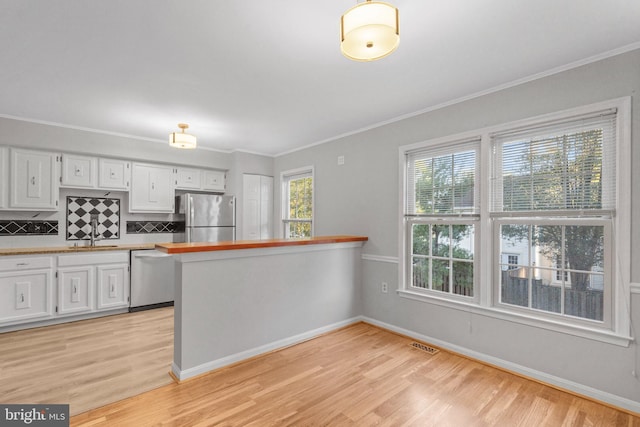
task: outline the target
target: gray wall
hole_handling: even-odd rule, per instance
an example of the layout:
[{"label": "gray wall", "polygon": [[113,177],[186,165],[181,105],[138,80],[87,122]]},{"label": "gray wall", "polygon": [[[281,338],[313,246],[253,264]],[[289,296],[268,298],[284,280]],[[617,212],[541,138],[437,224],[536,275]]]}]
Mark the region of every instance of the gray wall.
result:
[{"label": "gray wall", "polygon": [[219,367],[265,351],[264,347],[278,348],[294,337],[308,334],[313,331],[351,322],[362,314],[361,279],[361,246],[348,243],[335,245],[317,245],[302,247],[249,249],[240,251],[204,252],[180,255],[176,263],[175,335],[174,364],[181,379]]},{"label": "gray wall", "polygon": [[[362,253],[393,257],[398,257],[399,186],[398,173],[398,147],[404,145],[624,96],[632,96],[632,159],[633,163],[632,210],[632,282],[640,281],[640,187],[640,121],[640,51],[637,50],[496,92],[347,137],[276,158],[274,172],[277,179],[281,171],[308,165],[315,166],[315,231],[317,235],[343,233],[368,235],[369,240]],[[364,315],[373,319],[476,352],[640,403],[640,381],[632,376],[631,371],[640,371],[637,360],[637,343],[627,348],[434,305],[405,299],[391,291],[387,294],[380,293],[380,283],[385,280],[393,290],[398,284],[398,264],[366,260],[363,267],[363,289]],[[639,338],[640,295],[634,295],[632,302],[634,337]],[[338,167],[336,158],[345,155],[345,164]],[[276,180],[274,200],[279,200],[279,186]],[[275,218],[281,217],[276,206]]]},{"label": "gray wall", "polygon": [[228,175],[228,184],[234,188],[233,194],[237,196],[237,212],[236,216],[237,224],[236,236],[242,236],[243,226],[242,220],[243,198],[243,174],[252,174],[269,176],[273,176],[273,166],[274,162],[273,157],[237,151],[231,154],[232,164],[231,169]]},{"label": "gray wall", "polygon": [[196,167],[230,170],[232,162],[231,154],[223,152],[199,149],[195,150],[181,150],[170,147],[168,143],[169,129],[167,133],[167,144],[155,142],[61,127],[16,120],[0,118],[0,145],[84,154],[108,157],[122,158],[145,162],[158,163],[164,163]]},{"label": "gray wall", "polygon": [[[236,195],[241,205],[242,191],[242,173],[251,173],[273,175],[273,157],[240,152],[229,153],[204,149],[188,150],[179,150],[169,146],[167,133],[167,143],[149,141],[30,122],[4,118],[0,118],[0,145],[116,158],[122,158],[136,161],[228,170],[227,179],[227,194]],[[172,236],[167,234],[126,235],[125,230],[126,221],[141,220],[161,221],[174,219],[172,214],[131,214],[127,212],[128,194],[124,192],[110,192],[109,197],[121,198],[121,237],[117,243],[165,242],[172,240]],[[61,224],[59,236],[3,236],[0,240],[1,247],[46,246],[66,245],[64,231],[65,212],[62,208],[60,211],[51,213],[43,212],[38,215],[38,219],[58,220]],[[104,191],[99,191],[72,189],[61,189],[61,206],[65,205],[66,195],[104,197]],[[33,212],[8,212],[0,212],[0,219],[27,219],[33,217]]]}]

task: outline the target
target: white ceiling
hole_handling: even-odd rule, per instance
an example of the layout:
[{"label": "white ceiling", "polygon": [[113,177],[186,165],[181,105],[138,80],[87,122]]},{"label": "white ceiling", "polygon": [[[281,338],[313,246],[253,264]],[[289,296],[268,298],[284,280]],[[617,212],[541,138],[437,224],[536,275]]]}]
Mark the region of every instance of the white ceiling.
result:
[{"label": "white ceiling", "polygon": [[201,147],[225,150],[241,150],[274,155],[333,138],[565,66],[640,47],[640,0],[460,0],[456,1],[392,0],[400,11],[401,43],[396,53],[372,63],[353,62],[340,55],[338,35],[340,14],[357,3],[353,0],[92,0],[0,0],[0,115],[126,135],[165,142],[180,122],[187,122]]}]

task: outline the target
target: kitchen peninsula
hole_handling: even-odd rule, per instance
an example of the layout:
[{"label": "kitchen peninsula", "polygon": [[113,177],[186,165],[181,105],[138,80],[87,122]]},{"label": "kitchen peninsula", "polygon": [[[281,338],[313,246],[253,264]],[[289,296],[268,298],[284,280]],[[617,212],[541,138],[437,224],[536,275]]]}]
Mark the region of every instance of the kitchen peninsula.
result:
[{"label": "kitchen peninsula", "polygon": [[368,237],[340,235],[298,239],[279,239],[209,243],[177,243],[156,245],[156,249],[174,255],[176,264],[175,324],[173,373],[179,381],[279,348],[297,343],[331,330],[354,322],[361,313],[361,248]]}]

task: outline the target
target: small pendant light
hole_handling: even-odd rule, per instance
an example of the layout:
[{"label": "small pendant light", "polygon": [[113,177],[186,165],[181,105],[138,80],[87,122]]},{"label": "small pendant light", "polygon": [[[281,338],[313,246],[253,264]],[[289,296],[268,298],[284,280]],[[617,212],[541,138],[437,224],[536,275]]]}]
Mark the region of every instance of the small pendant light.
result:
[{"label": "small pendant light", "polygon": [[179,123],[178,126],[182,131],[180,132],[175,132],[170,134],[169,142],[170,146],[177,148],[188,149],[195,149],[197,144],[196,141],[196,137],[193,135],[185,133],[185,129],[188,129],[189,125],[183,123]]}]

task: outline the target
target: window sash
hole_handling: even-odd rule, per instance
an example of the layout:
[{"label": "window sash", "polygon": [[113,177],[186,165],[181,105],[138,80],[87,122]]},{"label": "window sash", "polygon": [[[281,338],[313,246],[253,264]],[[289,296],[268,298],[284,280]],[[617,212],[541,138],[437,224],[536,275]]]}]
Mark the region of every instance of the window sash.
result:
[{"label": "window sash", "polygon": [[480,138],[476,138],[462,142],[458,141],[445,147],[422,148],[405,153],[406,173],[405,216],[456,215],[475,214],[479,212],[479,148]]},{"label": "window sash", "polygon": [[[432,218],[411,218],[405,221],[406,225],[406,237],[407,247],[406,251],[408,260],[406,264],[408,283],[407,289],[441,298],[445,298],[463,301],[470,301],[477,302],[479,297],[478,287],[479,277],[477,268],[479,233],[479,223],[476,219],[462,218],[453,218],[441,217],[436,220]],[[454,244],[450,232],[448,236],[449,244],[447,248],[447,253],[434,253],[434,245],[433,236],[430,232],[427,245],[429,254],[414,253],[414,227],[419,225],[444,227],[449,226],[472,226],[472,238],[471,258],[466,258],[454,255],[454,250],[462,247]],[[428,265],[427,271],[426,286],[415,286],[414,266],[416,260],[424,260]],[[470,287],[456,283],[455,278],[457,269],[463,265],[471,265],[472,282]],[[446,263],[445,269],[449,269],[448,280],[438,290],[433,281],[434,264],[444,265]]]},{"label": "window sash", "polygon": [[491,134],[492,146],[492,200],[491,211],[497,212],[540,211],[611,210],[615,208],[616,176],[616,109],[609,109],[598,112],[500,133]]},{"label": "window sash", "polygon": [[[493,220],[494,256],[493,276],[494,290],[494,299],[493,304],[497,307],[543,319],[555,319],[563,323],[586,326],[593,328],[609,330],[612,326],[613,316],[613,289],[615,281],[615,273],[612,261],[613,244],[612,240],[613,222],[612,218],[502,218]],[[584,226],[592,226],[603,227],[603,272],[593,271],[592,276],[602,276],[603,286],[601,298],[602,304],[602,320],[593,319],[568,313],[565,298],[572,285],[564,281],[560,281],[558,308],[556,313],[549,308],[543,309],[541,305],[534,307],[535,298],[532,293],[535,285],[532,275],[536,270],[540,274],[552,277],[551,285],[558,287],[557,274],[570,276],[572,272],[581,273],[585,271],[572,269],[565,257],[567,242],[563,234],[561,246],[562,260],[560,264],[565,266],[560,268],[553,261],[548,265],[536,265],[534,253],[531,240],[526,245],[528,251],[518,265],[523,271],[527,285],[526,306],[503,300],[503,294],[504,284],[502,280],[509,270],[503,270],[504,266],[501,257],[501,252],[511,252],[501,247],[502,237],[501,228],[506,225],[543,226],[563,226],[567,227]],[[590,297],[584,293],[576,292],[576,297],[584,299]]]}]

